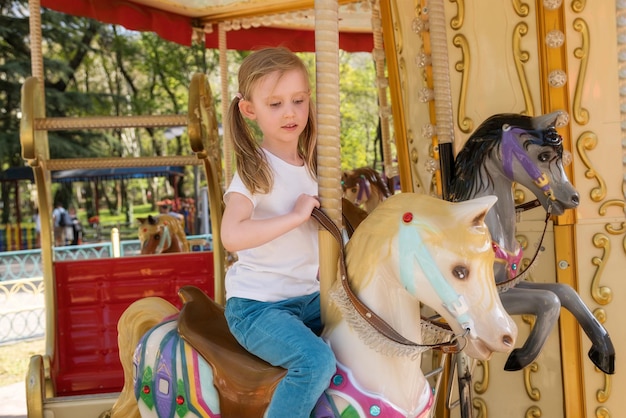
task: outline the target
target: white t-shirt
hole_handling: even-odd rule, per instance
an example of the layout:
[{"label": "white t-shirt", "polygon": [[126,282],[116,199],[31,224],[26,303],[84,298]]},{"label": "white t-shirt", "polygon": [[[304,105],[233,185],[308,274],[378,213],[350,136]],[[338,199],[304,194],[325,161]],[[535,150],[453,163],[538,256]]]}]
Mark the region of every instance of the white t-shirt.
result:
[{"label": "white t-shirt", "polygon": [[[320,288],[318,279],[319,257],[317,223],[313,218],[309,221],[267,243],[257,247],[237,252],[238,260],[227,271],[225,285],[227,298],[236,297],[268,302],[272,302],[313,293]],[[223,200],[228,201],[229,193],[237,192],[249,198],[253,205],[252,219],[270,218],[288,213],[292,210],[299,195],[303,193],[314,195],[318,194],[317,181],[309,173],[305,166],[294,166],[265,151],[266,156],[274,176],[274,183],[271,192],[267,194],[251,194],[236,172]]]}]

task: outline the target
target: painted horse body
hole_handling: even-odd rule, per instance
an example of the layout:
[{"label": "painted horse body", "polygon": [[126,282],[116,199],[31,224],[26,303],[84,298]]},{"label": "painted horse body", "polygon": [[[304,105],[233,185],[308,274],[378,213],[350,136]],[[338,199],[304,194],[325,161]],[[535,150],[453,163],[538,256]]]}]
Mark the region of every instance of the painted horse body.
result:
[{"label": "painted horse body", "polygon": [[161,214],[157,216],[150,215],[146,218],[138,218],[139,225],[138,232],[142,255],[183,252],[189,252],[190,248],[181,221],[173,216],[165,214]]},{"label": "painted horse body", "polygon": [[455,174],[450,188],[453,201],[462,201],[486,195],[497,195],[498,200],[485,219],[492,236],[494,249],[496,253],[495,278],[498,283],[509,283],[502,289],[511,288],[501,293],[502,302],[509,314],[535,314],[536,322],[523,347],[512,351],[505,366],[505,370],[518,370],[530,364],[540,352],[559,316],[561,305],[575,316],[592,343],[589,356],[595,365],[606,373],[613,374],[615,351],[608,334],[571,286],[558,283],[542,283],[520,280],[519,274],[522,251],[516,237],[516,210],[513,192],[513,181],[521,184],[529,189],[549,214],[562,215],[564,210],[577,207],[579,203],[579,195],[567,178],[563,166],[563,151],[562,140],[555,127],[559,112],[533,118],[516,114],[505,114],[495,115],[488,119],[473,133],[457,156],[455,162]]},{"label": "painted horse body", "polygon": [[[503,309],[496,290],[493,272],[494,255],[484,217],[497,198],[492,196],[461,203],[452,203],[422,195],[404,193],[389,198],[367,217],[355,232],[346,248],[346,276],[340,276],[332,287],[326,308],[326,325],[322,336],[337,354],[338,370],[312,416],[319,417],[349,416],[354,417],[427,417],[432,405],[432,390],[421,370],[420,354],[430,347],[421,330],[420,304],[424,303],[440,313],[447,321],[468,355],[487,360],[494,351],[507,352],[512,349],[517,333],[515,324]],[[137,404],[142,417],[262,417],[275,386],[285,371],[271,366],[244,351],[228,333],[221,306],[185,303],[177,323],[173,316],[177,312],[173,307],[157,308],[157,298],[138,300],[124,312],[119,323],[120,356],[125,372],[125,386],[111,416],[137,417]],[[373,316],[382,320],[409,342],[390,340],[367,320]],[[352,293],[365,305],[370,315],[360,315],[349,300]],[[146,332],[150,325],[138,317],[151,318],[153,323],[166,320]],[[202,324],[197,324],[182,317],[196,317]],[[192,336],[204,332],[209,335],[202,338]],[[133,349],[133,364],[128,364]],[[134,345],[145,332],[138,346]]]}]

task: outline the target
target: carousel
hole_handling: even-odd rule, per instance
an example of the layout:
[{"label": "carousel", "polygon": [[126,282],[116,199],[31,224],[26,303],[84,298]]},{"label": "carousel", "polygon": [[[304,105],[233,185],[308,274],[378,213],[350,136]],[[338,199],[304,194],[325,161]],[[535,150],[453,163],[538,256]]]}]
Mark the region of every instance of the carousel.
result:
[{"label": "carousel", "polygon": [[[231,137],[220,136],[211,87],[223,97],[233,97],[226,83],[210,87],[205,74],[196,74],[190,84],[187,114],[162,116],[63,118],[46,118],[40,16],[41,7],[121,25],[132,30],[153,31],[168,40],[184,44],[200,41],[220,51],[220,75],[227,81],[226,50],[283,45],[295,51],[315,51],[320,211],[312,215],[319,222],[321,286],[325,334],[340,362],[327,391],[326,417],[618,417],[626,407],[624,367],[618,354],[626,345],[626,332],[615,322],[621,315],[619,295],[625,295],[626,241],[625,193],[626,89],[626,4],[620,1],[592,3],[581,0],[501,1],[427,0],[297,1],[225,0],[221,1],[133,0],[106,2],[95,0],[30,0],[32,75],[22,86],[21,154],[33,171],[42,217],[42,253],[46,308],[46,351],[31,358],[26,385],[29,418],[104,417],[262,417],[272,390],[284,373],[242,353],[220,320],[225,300],[223,280],[230,257],[221,245],[219,228],[213,227],[213,252],[137,256],[101,262],[94,260],[54,261],[51,221],[51,172],[55,170],[200,165],[209,186],[211,224],[221,223],[222,191],[233,176]],[[339,139],[339,50],[371,52],[377,73],[384,176],[398,180],[356,219],[347,215]],[[186,126],[194,155],[119,159],[50,159],[48,130],[110,128]],[[373,183],[362,178],[349,188],[356,197]],[[173,347],[172,356],[153,347]],[[365,270],[358,255],[369,259]]]}]

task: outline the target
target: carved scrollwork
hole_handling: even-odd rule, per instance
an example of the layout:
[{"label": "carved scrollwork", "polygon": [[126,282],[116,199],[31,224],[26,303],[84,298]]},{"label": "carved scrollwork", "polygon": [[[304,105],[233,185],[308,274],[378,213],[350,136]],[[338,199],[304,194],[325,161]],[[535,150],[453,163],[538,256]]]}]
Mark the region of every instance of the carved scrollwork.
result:
[{"label": "carved scrollwork", "polygon": [[450,0],[450,2],[457,4],[457,14],[450,20],[450,24],[451,28],[455,30],[459,30],[463,26],[464,22],[465,10],[464,0]]},{"label": "carved scrollwork", "polygon": [[600,305],[606,305],[610,303],[612,299],[612,289],[606,286],[600,286],[600,280],[610,252],[610,242],[607,236],[598,233],[593,236],[593,244],[595,247],[603,250],[603,255],[600,257],[593,257],[591,261],[593,265],[597,267],[592,280],[590,292],[594,301]]},{"label": "carved scrollwork", "polygon": [[527,17],[529,13],[530,9],[529,5],[526,3],[524,3],[520,0],[513,0],[512,4],[517,15],[521,17]]},{"label": "carved scrollwork", "polygon": [[578,18],[574,20],[573,26],[574,30],[580,32],[582,37],[581,46],[574,50],[574,56],[581,61],[573,99],[573,114],[575,121],[581,125],[587,124],[589,120],[589,114],[588,110],[583,108],[581,104],[582,100],[582,95],[587,69],[589,57],[589,50],[590,46],[589,39],[589,30],[586,23],[583,19]]},{"label": "carved scrollwork", "polygon": [[484,394],[487,390],[489,386],[489,362],[480,360],[477,362],[477,366],[482,368],[483,371],[482,376],[482,380],[477,380],[474,384],[474,391],[478,394]]},{"label": "carved scrollwork", "polygon": [[513,32],[513,53],[515,65],[524,98],[526,109],[520,113],[527,115],[534,115],[534,106],[533,104],[529,86],[523,65],[528,62],[530,55],[528,51],[524,51],[521,46],[521,38],[528,33],[528,24],[521,22],[516,25]]},{"label": "carved scrollwork", "polygon": [[584,9],[586,4],[586,0],[573,0],[571,6],[572,10],[576,13],[581,13]]},{"label": "carved scrollwork", "polygon": [[536,406],[531,406],[526,412],[525,414],[525,418],[538,418],[542,416],[542,412],[540,408]]},{"label": "carved scrollwork", "polygon": [[[623,201],[615,199],[604,202],[601,206],[598,211],[601,216],[605,216],[608,208],[613,206],[618,207],[624,210],[626,206],[626,203]],[[618,235],[626,233],[626,222],[621,222],[621,224],[616,227],[610,223],[605,225],[605,229],[609,234],[614,235]]]},{"label": "carved scrollwork", "polygon": [[531,400],[536,402],[541,399],[541,394],[540,390],[532,385],[531,378],[531,373],[536,373],[539,368],[538,363],[534,362],[523,369],[524,379],[524,385],[526,392],[528,396]]},{"label": "carved scrollwork", "polygon": [[458,118],[457,122],[460,130],[465,133],[470,133],[473,129],[473,123],[472,119],[467,117],[465,109],[466,107],[468,82],[469,74],[470,62],[469,45],[466,38],[462,35],[456,35],[453,39],[453,44],[461,50],[461,60],[455,64],[455,68],[461,75],[461,84],[458,107]]},{"label": "carved scrollwork", "polygon": [[473,408],[477,411],[476,418],[487,418],[488,416],[488,410],[486,402],[481,398],[474,398],[472,404]]},{"label": "carved scrollwork", "polygon": [[607,193],[607,188],[603,179],[592,166],[591,161],[586,152],[587,151],[592,150],[597,146],[598,139],[595,133],[588,131],[584,131],[579,137],[576,144],[577,149],[583,163],[587,167],[587,171],[585,171],[585,177],[589,179],[597,179],[598,187],[592,189],[590,193],[590,197],[593,201],[598,202],[604,199]]},{"label": "carved scrollwork", "polygon": [[604,403],[609,399],[611,392],[611,375],[604,374],[604,388],[597,391],[596,394],[596,400],[600,403]]}]

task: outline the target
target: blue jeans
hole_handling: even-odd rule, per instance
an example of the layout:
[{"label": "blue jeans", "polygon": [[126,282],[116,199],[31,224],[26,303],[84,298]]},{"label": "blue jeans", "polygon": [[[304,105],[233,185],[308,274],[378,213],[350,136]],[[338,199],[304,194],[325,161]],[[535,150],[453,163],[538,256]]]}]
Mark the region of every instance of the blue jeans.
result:
[{"label": "blue jeans", "polygon": [[275,302],[262,302],[239,298],[228,298],[225,310],[225,315],[232,333],[239,343],[249,351],[273,365],[287,369],[287,373],[277,387],[270,403],[267,413],[267,418],[308,418],[318,399],[327,387],[336,370],[336,362],[334,354],[328,345],[318,336],[322,329],[320,314],[320,301],[318,292],[313,294]]}]

